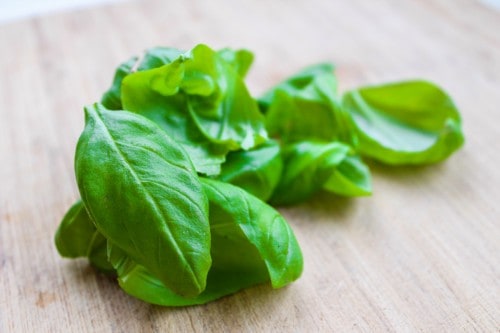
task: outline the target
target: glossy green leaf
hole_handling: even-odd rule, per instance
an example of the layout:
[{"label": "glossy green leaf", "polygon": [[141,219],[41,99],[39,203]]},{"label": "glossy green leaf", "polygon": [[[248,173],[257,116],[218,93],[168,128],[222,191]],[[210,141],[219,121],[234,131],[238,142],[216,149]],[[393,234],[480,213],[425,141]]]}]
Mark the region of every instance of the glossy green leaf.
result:
[{"label": "glossy green leaf", "polygon": [[[248,242],[254,246],[267,267],[272,286],[276,288],[282,287],[298,278],[302,272],[303,262],[301,251],[291,228],[279,212],[264,202],[245,191],[233,185],[209,179],[202,179],[202,184],[210,203],[210,219],[212,235],[217,232],[222,240],[231,236],[238,237],[233,230],[235,226],[225,226],[229,223],[237,225],[244,235]],[[242,257],[236,255],[233,259],[235,266]],[[226,252],[230,252],[230,247],[220,252],[221,256],[226,256]],[[244,243],[244,238],[240,241],[235,238],[234,244]],[[216,259],[219,254],[212,254]]]},{"label": "glossy green leaf", "polygon": [[96,230],[96,229],[92,222],[88,217],[83,202],[79,200],[70,208],[63,218],[57,230],[55,237],[55,241],[56,247],[60,255],[67,258],[87,257],[89,250],[89,246]]},{"label": "glossy green leaf", "polygon": [[143,266],[138,264],[132,260],[121,250],[115,246],[109,246],[110,261],[116,266],[120,286],[124,291],[133,296],[149,303],[166,306],[185,306],[203,304],[234,293],[240,290],[268,280],[266,271],[239,272],[234,270],[220,270],[211,268],[207,278],[207,288],[199,295],[192,298],[183,297],[174,293],[169,289],[147,269]]},{"label": "glossy green leaf", "polygon": [[86,108],[86,126],[78,142],[75,160],[75,167],[78,185],[83,202],[96,227],[104,236],[122,249],[134,260],[142,264],[176,293],[187,296],[195,296],[204,290],[207,275],[211,262],[209,251],[210,243],[207,200],[194,169],[185,151],[172,139],[146,118],[126,111],[106,111],[99,103]]},{"label": "glossy green leaf", "polygon": [[355,145],[357,141],[349,114],[341,107],[340,98],[336,92],[337,83],[333,71],[333,66],[326,64],[320,64],[304,70],[274,88],[261,98],[261,105],[266,109],[266,126],[269,136],[279,138],[283,142],[293,142],[305,140],[342,141],[351,145]]},{"label": "glossy green leaf", "polygon": [[292,231],[281,215],[268,205],[244,191],[232,185],[212,180],[202,179],[203,185],[210,202],[210,223],[212,242],[211,254],[213,259],[213,264],[208,275],[206,290],[197,297],[187,298],[174,294],[166,287],[149,271],[129,258],[125,253],[115,246],[110,246],[110,260],[117,270],[120,285],[127,293],[151,303],[169,306],[181,306],[205,303],[233,293],[241,289],[270,280],[274,288],[280,288],[298,278],[302,271],[303,265],[302,254]]},{"label": "glossy green leaf", "polygon": [[352,115],[360,143],[359,151],[363,154],[388,164],[424,164],[438,162],[446,158],[463,144],[464,140],[459,112],[448,95],[436,85],[425,81],[409,81],[370,87],[365,87],[346,93],[343,98],[343,105]]},{"label": "glossy green leaf", "polygon": [[216,178],[222,181],[241,187],[253,195],[264,201],[268,200],[278,183],[282,172],[283,165],[280,153],[280,148],[279,143],[273,140],[270,140],[265,143],[253,149],[246,151],[241,150],[228,154],[226,161],[222,166],[221,174]]},{"label": "glossy green leaf", "polygon": [[346,196],[352,196],[367,195],[371,193],[371,180],[368,168],[354,155],[351,146],[338,142],[325,142],[304,141],[285,146],[282,152],[284,168],[280,181],[270,200],[272,204],[285,205],[296,203],[307,199],[313,194],[323,188],[329,191]]},{"label": "glossy green leaf", "polygon": [[73,205],[65,215],[56,233],[55,240],[56,247],[61,256],[69,258],[87,257],[92,265],[102,271],[108,272],[114,270],[107,261],[106,250],[106,243],[105,239],[97,230],[87,213],[83,202],[79,200]]}]

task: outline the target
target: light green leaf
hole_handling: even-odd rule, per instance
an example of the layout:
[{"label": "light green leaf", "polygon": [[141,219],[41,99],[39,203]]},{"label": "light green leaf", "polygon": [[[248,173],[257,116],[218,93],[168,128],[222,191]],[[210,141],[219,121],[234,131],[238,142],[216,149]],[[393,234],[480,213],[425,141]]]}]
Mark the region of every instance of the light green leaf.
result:
[{"label": "light green leaf", "polygon": [[346,93],[343,98],[343,105],[351,113],[360,142],[359,151],[363,154],[388,164],[424,164],[438,162],[446,158],[463,144],[464,140],[459,112],[448,95],[439,87],[429,82],[423,81],[407,81],[403,82],[370,87],[365,87]]},{"label": "light green leaf", "polygon": [[293,142],[305,140],[340,141],[353,145],[357,143],[349,114],[341,107],[340,98],[336,92],[337,83],[333,71],[333,66],[328,64],[321,64],[306,69],[273,88],[261,98],[260,102],[266,113],[266,127],[270,136],[278,138],[283,142]]},{"label": "light green leaf", "polygon": [[185,67],[181,64],[186,60],[182,57],[169,64],[152,70],[138,72],[127,77],[122,86],[123,108],[146,117],[157,124],[186,150],[197,171],[209,175],[215,175],[220,173],[220,164],[224,162],[227,153],[229,149],[223,145],[219,145],[212,142],[203,135],[187,111],[187,98],[185,94],[179,93],[179,87],[184,77]]},{"label": "light green leaf", "polygon": [[372,192],[371,177],[369,169],[362,161],[359,156],[353,155],[347,155],[335,169],[323,186],[323,189],[343,196],[352,197],[371,195]]},{"label": "light green leaf", "polygon": [[213,176],[220,172],[220,164],[224,162],[228,150],[247,149],[263,142],[267,136],[264,127],[263,119],[258,110],[256,103],[249,94],[242,80],[234,69],[209,48],[200,44],[190,52],[180,56],[175,61],[161,67],[132,74],[124,79],[121,87],[123,105],[125,109],[145,116],[158,124],[187,150],[198,172]]},{"label": "light green leaf", "polygon": [[134,260],[142,264],[176,293],[186,296],[195,296],[204,290],[208,271],[211,263],[207,200],[194,169],[185,151],[172,139],[146,118],[124,111],[107,111],[100,104],[86,107],[86,126],[78,142],[75,160],[75,168],[80,194],[90,216],[99,231],[109,240],[121,248]]},{"label": "light green leaf", "polygon": [[244,78],[252,64],[254,59],[254,56],[252,52],[246,49],[234,50],[228,48],[224,48],[216,52],[224,61],[232,66],[236,71],[240,77]]},{"label": "light green leaf", "polygon": [[164,47],[154,47],[146,50],[142,57],[133,57],[121,64],[116,70],[111,87],[104,93],[101,99],[101,103],[108,109],[113,110],[122,110],[123,108],[121,98],[121,85],[124,78],[128,75],[135,71],[140,71],[155,68],[170,63],[181,55],[182,51],[174,48]]},{"label": "light green leaf", "polygon": [[286,145],[282,151],[284,169],[280,181],[271,198],[270,203],[278,205],[286,205],[296,203],[307,199],[322,188],[335,193],[346,196],[352,196],[367,195],[371,193],[371,180],[368,168],[355,156],[351,146],[338,142],[303,141],[294,144]]},{"label": "light green leaf", "polygon": [[[183,89],[188,95],[188,107],[191,115],[204,135],[214,142],[227,145],[231,150],[248,149],[264,142],[268,137],[264,127],[264,119],[260,113],[256,102],[251,96],[238,72],[214,51],[201,43],[189,52],[189,59],[185,61],[186,71],[186,76]],[[200,92],[201,87],[205,87],[205,91]],[[192,90],[195,85],[197,90]]]}]

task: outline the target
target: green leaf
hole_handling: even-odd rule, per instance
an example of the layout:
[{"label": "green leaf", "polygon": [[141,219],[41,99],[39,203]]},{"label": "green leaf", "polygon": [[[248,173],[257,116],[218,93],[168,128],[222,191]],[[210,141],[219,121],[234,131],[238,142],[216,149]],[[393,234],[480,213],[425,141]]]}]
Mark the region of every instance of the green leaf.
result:
[{"label": "green leaf", "polygon": [[102,271],[107,272],[114,270],[107,261],[106,250],[106,243],[105,239],[97,230],[87,213],[84,205],[82,201],[78,200],[68,211],[65,215],[56,233],[55,240],[56,247],[61,256],[69,258],[88,257],[91,264]]},{"label": "green leaf", "polygon": [[147,50],[141,58],[137,57],[133,57],[120,65],[116,70],[111,87],[104,93],[101,99],[101,103],[108,109],[113,110],[122,110],[123,108],[121,98],[121,85],[124,78],[128,75],[135,71],[140,71],[155,68],[169,63],[178,58],[182,51],[173,48],[163,47],[155,47]]},{"label": "green leaf", "polygon": [[242,148],[248,149],[263,141],[266,136],[262,118],[254,101],[250,96],[238,74],[213,51],[204,45],[199,45],[189,53],[180,56],[170,64],[150,70],[138,72],[128,76],[122,82],[122,97],[124,109],[146,116],[155,122],[186,149],[198,172],[214,176],[220,172],[220,165],[224,162],[227,151]]},{"label": "green leaf", "polygon": [[140,62],[137,66],[137,71],[141,71],[156,68],[170,63],[177,59],[184,52],[178,49],[169,47],[154,47],[146,50]]},{"label": "green leaf", "polygon": [[117,247],[108,244],[108,248],[110,256],[110,260],[115,266],[117,270],[119,285],[124,291],[133,296],[149,303],[166,306],[185,306],[203,304],[234,293],[240,290],[256,284],[265,282],[268,278],[267,273],[262,271],[253,271],[249,274],[245,271],[240,272],[232,270],[219,270],[211,268],[207,278],[207,288],[199,295],[192,298],[183,297],[174,293],[168,288],[148,270],[143,266],[138,264],[132,260],[121,250]]},{"label": "green leaf", "polygon": [[343,104],[351,114],[359,137],[359,151],[363,154],[388,164],[398,165],[405,164],[424,164],[438,162],[446,158],[463,144],[464,140],[459,112],[450,98],[441,88],[429,82],[423,81],[407,81],[403,82],[370,87],[363,87],[346,93],[343,98]]},{"label": "green leaf", "polygon": [[334,69],[334,65],[330,63],[321,63],[319,64],[313,65],[306,68],[293,75],[275,86],[258,99],[259,106],[262,111],[266,112],[275,99],[276,92],[280,90],[285,91],[293,95],[304,89],[313,85],[315,78],[323,76],[329,77],[333,77],[333,84],[332,88],[334,92],[337,90],[336,78],[333,75]]},{"label": "green leaf", "polygon": [[121,98],[121,85],[122,81],[126,76],[130,74],[134,65],[138,60],[137,56],[132,58],[123,63],[116,69],[112,84],[112,86],[105,92],[101,98],[101,102],[107,109],[112,110],[122,110],[123,108]]},{"label": "green leaf", "polygon": [[259,110],[256,102],[251,96],[238,72],[215,52],[201,43],[189,52],[189,59],[185,61],[186,76],[183,82],[183,89],[188,96],[188,107],[191,115],[204,135],[214,142],[227,145],[232,150],[251,148],[263,142],[268,138],[264,126],[264,120]]},{"label": "green leaf", "polygon": [[347,196],[367,195],[371,193],[371,180],[368,168],[357,157],[353,156],[353,151],[351,147],[339,142],[327,142],[303,141],[285,146],[282,151],[284,169],[281,179],[270,200],[272,204],[285,205],[296,203],[307,199],[322,188],[335,193]]},{"label": "green leaf", "polygon": [[87,210],[99,231],[109,240],[121,248],[134,260],[142,264],[176,293],[186,296],[195,296],[204,290],[208,271],[211,263],[207,200],[194,169],[185,151],[172,139],[146,118],[124,111],[107,112],[101,105],[97,104],[86,108],[86,126],[78,142],[75,160],[77,181],[81,196]]},{"label": "green leaf", "polygon": [[371,195],[372,192],[371,177],[369,169],[362,161],[359,156],[353,155],[347,155],[335,169],[323,186],[323,189],[343,196],[352,197]]},{"label": "green leaf", "polygon": [[[254,246],[267,268],[272,286],[278,288],[282,287],[298,278],[302,272],[303,264],[302,253],[292,230],[283,217],[273,208],[264,202],[245,191],[233,185],[209,179],[201,179],[206,194],[210,203],[210,223],[215,246],[216,242],[214,234],[219,235],[221,240],[231,237],[235,237],[234,244],[244,243],[245,239],[238,240],[237,235],[233,230],[241,230],[248,242]],[[226,257],[233,247],[228,247],[217,253],[213,253],[215,266],[216,259],[220,256]],[[231,267],[236,265],[245,257],[235,256],[232,260]],[[217,262],[221,262],[220,258]],[[220,265],[223,267],[228,265]]]},{"label": "green leaf", "polygon": [[56,248],[61,256],[68,258],[87,257],[89,250],[89,246],[96,230],[96,229],[92,222],[88,217],[84,204],[80,200],[73,204],[63,218],[56,232],[55,239]]},{"label": "green leaf", "polygon": [[215,175],[220,173],[220,166],[225,160],[225,156],[229,150],[226,146],[213,143],[203,135],[187,111],[187,98],[185,94],[178,93],[184,75],[183,56],[170,64],[151,70],[138,72],[128,76],[122,86],[123,108],[146,117],[157,124],[186,150],[197,171],[209,175]]},{"label": "green leaf", "polygon": [[273,88],[261,98],[260,102],[266,113],[266,126],[269,136],[279,138],[283,142],[293,142],[305,140],[340,141],[353,145],[357,143],[349,114],[341,107],[340,98],[336,92],[337,83],[333,71],[333,66],[328,64],[321,64],[306,69]]},{"label": "green leaf", "polygon": [[252,64],[254,59],[254,56],[252,52],[246,49],[234,50],[228,48],[224,48],[216,52],[224,61],[232,66],[236,71],[240,77],[244,78]]},{"label": "green leaf", "polygon": [[280,146],[275,140],[270,140],[265,143],[257,147],[247,151],[241,150],[228,154],[226,161],[222,166],[221,174],[216,179],[241,187],[253,195],[264,201],[268,200],[278,183],[280,178],[283,166],[282,160],[280,154]]},{"label": "green leaf", "polygon": [[121,287],[128,293],[150,303],[168,306],[183,306],[205,303],[233,293],[241,289],[270,280],[274,288],[280,288],[298,278],[302,271],[303,265],[302,254],[292,231],[281,215],[268,205],[244,191],[232,185],[202,178],[203,186],[210,200],[210,223],[212,242],[211,254],[213,259],[213,264],[208,275],[206,290],[195,298],[187,298],[174,294],[166,287],[149,271],[129,258],[125,253],[115,246],[110,246],[110,260],[117,270]]}]

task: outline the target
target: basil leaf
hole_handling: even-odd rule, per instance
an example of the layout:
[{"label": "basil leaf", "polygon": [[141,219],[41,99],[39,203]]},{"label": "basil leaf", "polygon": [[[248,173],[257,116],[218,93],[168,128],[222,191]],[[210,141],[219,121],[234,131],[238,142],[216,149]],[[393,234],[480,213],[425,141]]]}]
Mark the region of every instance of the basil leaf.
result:
[{"label": "basil leaf", "polygon": [[[233,151],[240,148],[247,149],[265,141],[267,135],[264,128],[263,118],[259,111],[256,103],[251,97],[239,74],[212,50],[204,45],[198,45],[191,51],[181,56],[175,61],[168,65],[152,70],[134,73],[126,77],[122,83],[124,106],[128,109],[125,99],[130,102],[141,93],[157,94],[164,96],[172,96],[181,93],[187,101],[180,111],[185,112],[186,106],[192,118],[204,136],[214,143],[223,144]],[[136,96],[125,96],[125,88],[128,93],[134,94]]]},{"label": "basil leaf", "polygon": [[106,243],[105,239],[97,230],[87,213],[83,202],[79,200],[71,207],[65,215],[56,233],[55,240],[56,247],[61,256],[69,258],[87,257],[92,265],[102,271],[107,272],[114,270],[107,260],[106,251]]},{"label": "basil leaf", "polygon": [[[202,179],[203,187],[210,203],[210,221],[214,247],[218,243],[215,237],[219,237],[220,241],[233,238],[234,244],[243,244],[247,242],[253,245],[266,265],[273,288],[280,288],[298,278],[302,272],[303,264],[302,253],[292,230],[283,217],[273,208],[264,202],[245,191],[233,185],[209,179]],[[215,258],[221,257],[227,259],[233,247],[221,246],[221,252],[213,252],[215,267],[216,263]],[[220,266],[236,266],[244,257],[237,255],[230,260],[231,265],[224,264]],[[243,232],[238,237],[239,229]],[[217,262],[222,262],[221,258]]]},{"label": "basil leaf", "polygon": [[353,145],[357,142],[349,115],[341,106],[340,98],[336,92],[337,81],[333,73],[333,66],[326,64],[321,64],[304,70],[274,88],[261,99],[261,104],[265,106],[266,112],[266,126],[269,136],[279,138],[283,142],[294,142],[304,140],[341,141]]},{"label": "basil leaf", "polygon": [[140,113],[158,124],[187,150],[198,172],[208,175],[217,175],[220,171],[220,165],[224,160],[228,151],[243,148],[248,149],[263,141],[266,136],[262,118],[254,101],[250,96],[238,74],[213,51],[204,45],[199,45],[191,53],[181,56],[170,64],[157,68],[132,74],[124,79],[122,85],[122,96],[124,108],[130,111]]},{"label": "basil leaf", "polygon": [[122,110],[123,108],[121,98],[121,85],[124,77],[132,73],[135,69],[139,71],[155,68],[169,63],[178,58],[182,51],[173,48],[165,47],[158,47],[154,48],[151,48],[146,51],[141,59],[138,57],[133,57],[123,63],[116,69],[112,84],[112,86],[102,95],[101,102],[107,109],[114,110]]},{"label": "basil leaf", "polygon": [[143,117],[124,111],[107,112],[99,103],[86,108],[86,126],[78,142],[75,160],[75,167],[78,185],[83,202],[96,227],[104,236],[122,249],[134,260],[144,265],[167,286],[177,293],[187,296],[195,296],[205,289],[206,278],[211,262],[209,251],[210,243],[207,200],[190,160],[183,149],[153,123]]},{"label": "basil leaf", "polygon": [[101,98],[101,102],[107,109],[112,110],[122,110],[123,108],[121,98],[121,85],[122,81],[126,76],[130,74],[134,65],[138,60],[137,56],[132,58],[123,63],[116,69],[112,84],[112,86],[105,92]]},{"label": "basil leaf", "polygon": [[280,181],[271,198],[271,203],[278,205],[286,205],[303,201],[322,188],[335,193],[348,196],[366,195],[371,193],[371,180],[368,168],[357,158],[353,154],[352,147],[339,142],[325,142],[303,141],[285,146],[282,151],[284,169]]},{"label": "basil leaf", "polygon": [[202,179],[202,183],[210,202],[210,223],[212,242],[211,254],[213,259],[213,264],[208,275],[206,290],[196,297],[187,298],[174,294],[166,287],[149,271],[129,258],[125,253],[115,246],[108,244],[110,250],[109,257],[118,273],[120,286],[128,293],[150,303],[168,306],[183,306],[205,303],[233,293],[241,289],[270,280],[274,288],[280,288],[298,278],[302,272],[303,264],[301,251],[291,229],[280,214],[263,202],[235,186],[213,180]]},{"label": "basil leaf", "polygon": [[225,144],[232,150],[251,148],[263,142],[268,138],[264,126],[264,120],[258,108],[257,104],[248,91],[242,79],[234,69],[229,65],[215,52],[205,45],[201,44],[191,50],[188,54],[188,58],[185,62],[185,76],[182,89],[188,95],[188,108],[191,115],[204,135],[212,141],[221,144]]},{"label": "basil leaf", "polygon": [[180,56],[184,52],[178,49],[169,47],[153,47],[155,48],[150,48],[145,51],[143,56],[140,62],[137,67],[137,71],[141,71],[159,67],[172,62]]},{"label": "basil leaf", "polygon": [[[177,49],[157,47],[147,50],[141,61],[134,58],[123,64],[118,68],[112,87],[104,94],[102,102],[111,109],[125,109],[145,116],[156,123],[187,150],[197,171],[207,175],[217,175],[228,151],[241,148],[248,149],[263,142],[267,136],[264,128],[263,119],[254,100],[250,96],[240,76],[244,75],[252,62],[253,56],[249,51],[243,50],[233,51],[225,48],[217,53],[201,44],[185,55]],[[138,72],[131,73],[132,67],[137,67]]]},{"label": "basil leaf", "polygon": [[[151,70],[139,72],[129,75],[122,85],[122,94],[124,109],[145,116],[157,124],[186,150],[198,172],[210,175],[220,174],[220,164],[224,162],[228,149],[222,145],[217,145],[206,138],[199,129],[187,112],[187,97],[183,94],[177,93],[184,74],[183,58],[180,58],[170,64]],[[163,94],[158,93],[153,88],[162,90]]]},{"label": "basil leaf", "polygon": [[56,248],[61,256],[68,258],[86,257],[89,252],[89,246],[96,230],[96,229],[92,222],[88,217],[84,204],[80,200],[73,204],[63,218],[56,232],[55,239]]},{"label": "basil leaf", "polygon": [[371,195],[372,191],[371,178],[369,168],[364,164],[359,156],[355,155],[349,156],[348,154],[335,169],[328,179],[323,185],[323,189],[343,196],[351,197]]},{"label": "basil leaf", "polygon": [[[310,66],[289,77],[269,90],[262,96],[258,100],[259,106],[264,113],[265,113],[273,102],[274,101],[276,92],[280,90],[285,91],[293,95],[297,94],[300,91],[308,87],[313,86],[313,82],[315,78],[323,76],[332,76],[334,71],[334,65],[330,63],[322,63]],[[334,77],[332,88],[334,92],[337,90],[337,85]]]},{"label": "basil leaf", "polygon": [[224,48],[216,52],[224,61],[232,66],[242,79],[245,77],[254,60],[254,56],[252,52],[248,50],[243,49],[237,50],[233,50],[228,48]]},{"label": "basil leaf", "polygon": [[459,112],[448,95],[439,87],[429,82],[423,81],[407,81],[403,82],[370,87],[363,87],[346,93],[343,98],[343,104],[351,113],[360,142],[359,151],[363,154],[385,163],[394,165],[407,164],[424,164],[438,162],[446,158],[463,144],[464,140]]},{"label": "basil leaf", "polygon": [[265,143],[257,147],[247,151],[240,150],[227,155],[226,161],[222,166],[221,174],[216,179],[241,187],[253,195],[264,201],[268,200],[277,185],[280,178],[283,166],[282,160],[280,154],[280,146],[275,140],[270,140]]}]

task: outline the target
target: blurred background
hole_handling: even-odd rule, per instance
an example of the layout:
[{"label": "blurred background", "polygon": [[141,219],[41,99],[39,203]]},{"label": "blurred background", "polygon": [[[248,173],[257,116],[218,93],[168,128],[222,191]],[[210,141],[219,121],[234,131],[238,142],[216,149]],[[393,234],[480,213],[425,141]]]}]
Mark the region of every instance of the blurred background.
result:
[{"label": "blurred background", "polygon": [[[2,23],[43,14],[52,13],[60,11],[67,11],[114,2],[132,1],[134,0],[44,0],[40,1],[34,0],[19,0],[15,1],[9,0],[0,0],[0,24]],[[500,0],[476,0],[494,9],[500,10]]]}]

